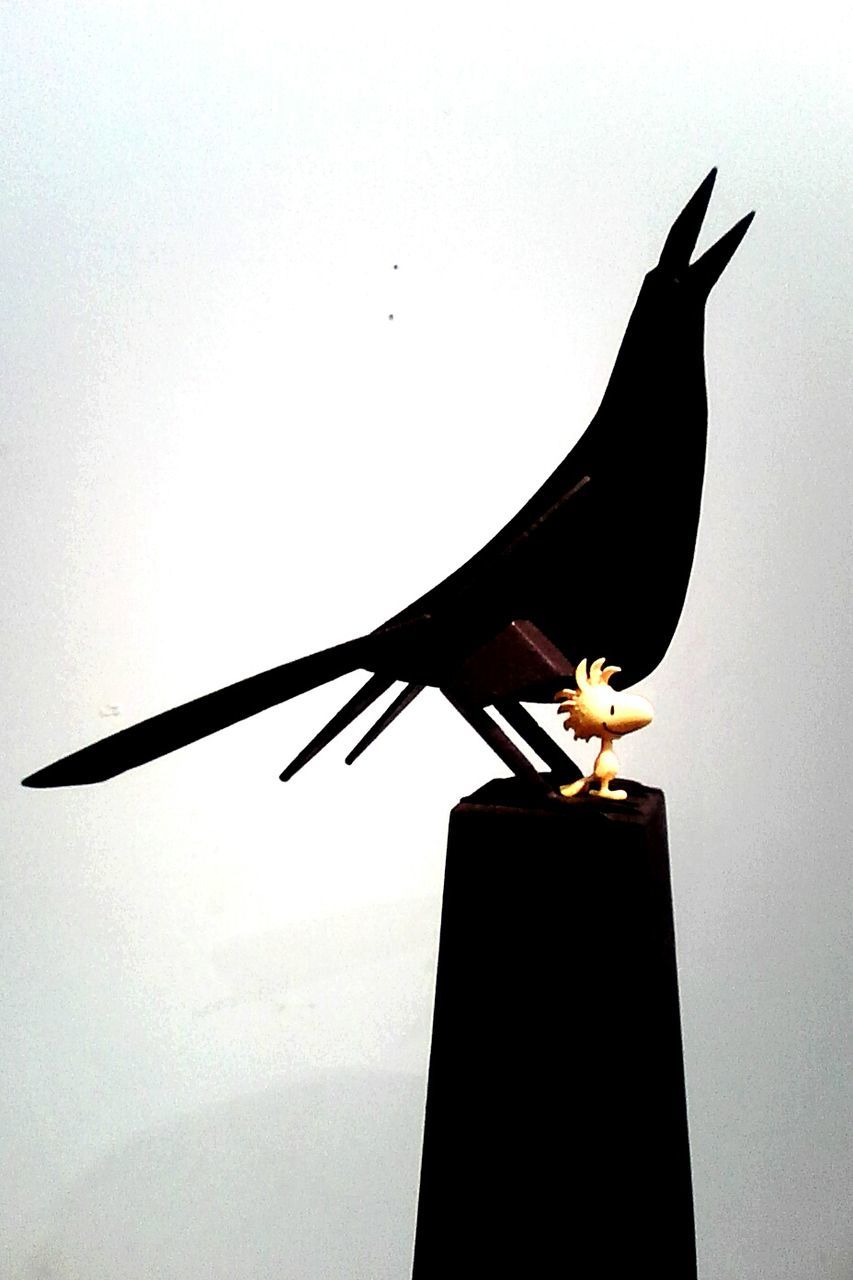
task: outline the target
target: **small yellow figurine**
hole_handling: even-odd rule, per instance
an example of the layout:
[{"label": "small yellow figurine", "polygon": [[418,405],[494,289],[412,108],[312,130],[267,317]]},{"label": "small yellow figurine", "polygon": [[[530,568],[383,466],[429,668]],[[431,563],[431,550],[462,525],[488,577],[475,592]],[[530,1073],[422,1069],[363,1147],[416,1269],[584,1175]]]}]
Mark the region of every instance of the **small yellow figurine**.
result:
[{"label": "small yellow figurine", "polygon": [[594,661],[588,673],[585,657],[575,671],[577,690],[561,690],[554,699],[561,702],[558,713],[568,715],[563,728],[573,731],[576,738],[587,740],[592,737],[600,737],[602,744],[592,774],[560,788],[561,795],[568,798],[579,794],[597,779],[601,786],[596,790],[590,790],[590,795],[615,800],[627,799],[627,792],[621,789],[611,790],[610,783],[618,774],[619,764],[612,745],[614,739],[648,725],[653,718],[653,708],[645,697],[609,689],[609,680],[622,669],[614,665],[605,667],[603,657]]}]

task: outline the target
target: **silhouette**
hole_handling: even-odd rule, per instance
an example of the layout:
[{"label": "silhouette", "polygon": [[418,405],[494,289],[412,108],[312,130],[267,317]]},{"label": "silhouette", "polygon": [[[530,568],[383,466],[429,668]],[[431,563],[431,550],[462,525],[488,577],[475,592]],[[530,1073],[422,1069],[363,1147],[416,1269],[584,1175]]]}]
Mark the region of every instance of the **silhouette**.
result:
[{"label": "silhouette", "polygon": [[398,680],[406,686],[348,756],[349,764],[428,686],[438,687],[515,774],[540,781],[542,776],[485,709],[493,706],[551,769],[579,778],[576,765],[520,704],[525,701],[552,701],[585,655],[607,654],[619,661],[624,685],[641,680],[659,664],[669,645],[681,613],[694,553],[704,468],[707,416],[703,347],[705,305],[710,292],[742,240],[754,215],[748,214],[691,265],[692,256],[716,177],[712,169],[671,227],[657,265],[645,276],[599,409],[580,440],[544,484],[493,539],[449,577],[371,633],[248,678],[118,732],[30,775],[23,785],[47,787],[99,782],[165,754],[358,668],[371,677],[280,775],[286,781]]}]

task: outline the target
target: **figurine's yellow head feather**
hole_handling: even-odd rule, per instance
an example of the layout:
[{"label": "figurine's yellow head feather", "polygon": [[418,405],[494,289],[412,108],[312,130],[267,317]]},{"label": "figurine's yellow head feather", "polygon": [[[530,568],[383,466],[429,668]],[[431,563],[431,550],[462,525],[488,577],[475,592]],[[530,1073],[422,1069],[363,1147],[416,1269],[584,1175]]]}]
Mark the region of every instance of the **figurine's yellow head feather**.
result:
[{"label": "figurine's yellow head feather", "polygon": [[592,737],[618,737],[643,727],[652,721],[653,715],[651,704],[642,696],[614,690],[609,687],[610,678],[622,669],[616,666],[604,666],[604,658],[597,658],[588,671],[586,658],[580,662],[575,673],[578,690],[563,690],[556,697],[562,702],[558,712],[568,715],[564,727],[574,732],[576,738],[585,739]]}]

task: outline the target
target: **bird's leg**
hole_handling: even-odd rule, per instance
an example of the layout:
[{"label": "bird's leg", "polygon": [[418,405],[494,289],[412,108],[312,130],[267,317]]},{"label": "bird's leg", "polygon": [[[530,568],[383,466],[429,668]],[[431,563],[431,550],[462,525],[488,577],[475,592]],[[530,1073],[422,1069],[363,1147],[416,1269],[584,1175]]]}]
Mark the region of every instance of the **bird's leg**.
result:
[{"label": "bird's leg", "polygon": [[444,688],[443,693],[460,714],[491,748],[511,771],[518,777],[532,783],[549,796],[554,795],[550,783],[525,756],[482,707],[468,705]]},{"label": "bird's leg", "polygon": [[494,707],[507,722],[523,739],[528,745],[549,767],[558,776],[567,776],[571,773],[579,780],[581,772],[575,763],[559,745],[519,702],[507,698],[495,702]]},{"label": "bird's leg", "polygon": [[610,783],[617,775],[619,770],[619,763],[612,746],[613,738],[602,735],[602,746],[595,762],[593,776],[601,782],[598,790],[590,790],[590,795],[611,800],[623,800],[627,798],[627,792],[622,789],[611,790]]}]

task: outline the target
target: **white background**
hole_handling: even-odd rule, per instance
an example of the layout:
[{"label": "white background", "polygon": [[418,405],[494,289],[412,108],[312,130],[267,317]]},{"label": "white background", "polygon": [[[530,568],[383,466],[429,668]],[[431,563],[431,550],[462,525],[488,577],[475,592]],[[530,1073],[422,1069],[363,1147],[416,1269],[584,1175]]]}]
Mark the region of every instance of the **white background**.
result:
[{"label": "white background", "polygon": [[[655,725],[622,745],[624,770],[668,794],[701,1280],[846,1280],[850,1276],[849,737],[850,120],[849,37],[834,6],[719,6],[700,15],[675,6],[361,5],[25,3],[0,10],[0,304],[4,648],[3,807],[0,1274],[13,1278],[192,1277],[406,1280],[410,1260],[447,810],[500,767],[439,696],[427,693],[351,771],[337,745],[286,787],[277,773],[358,683],[355,675],[99,788],[37,793],[19,788],[21,776],[133,720],[375,626],[473,552],[523,502],[571,446],[597,406],[638,287],[676,213],[713,163],[721,168],[700,249],[753,207],[758,217],[708,304],[709,464],[695,570],[684,618],[665,662],[643,688],[657,704]],[[589,555],[568,547],[561,590],[581,609]]]}]

